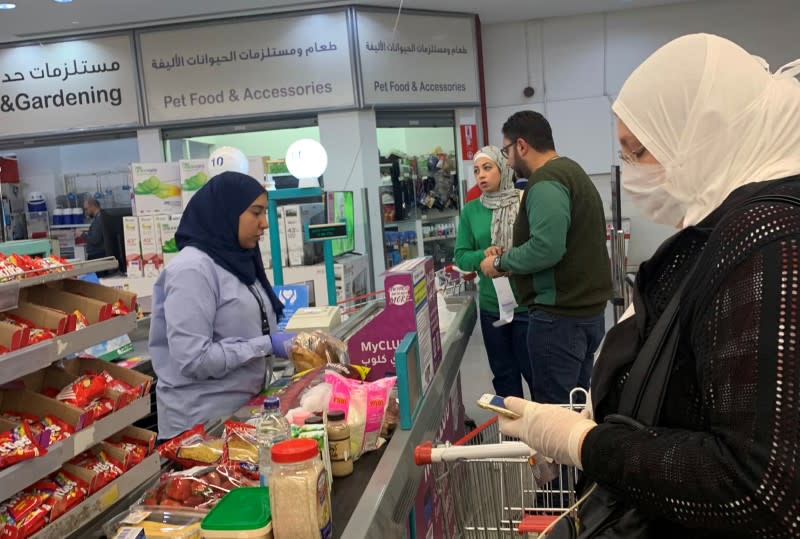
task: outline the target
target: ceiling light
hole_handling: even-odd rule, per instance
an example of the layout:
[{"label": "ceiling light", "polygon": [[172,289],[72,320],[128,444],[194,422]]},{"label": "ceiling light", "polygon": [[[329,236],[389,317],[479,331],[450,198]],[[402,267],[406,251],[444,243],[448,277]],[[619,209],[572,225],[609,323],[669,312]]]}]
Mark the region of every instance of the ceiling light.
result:
[{"label": "ceiling light", "polygon": [[70,3],[73,1],[71,0],[52,0],[56,3],[63,4]]},{"label": "ceiling light", "polygon": [[0,3],[0,10],[9,10],[14,9],[16,8],[16,4],[14,3]]}]

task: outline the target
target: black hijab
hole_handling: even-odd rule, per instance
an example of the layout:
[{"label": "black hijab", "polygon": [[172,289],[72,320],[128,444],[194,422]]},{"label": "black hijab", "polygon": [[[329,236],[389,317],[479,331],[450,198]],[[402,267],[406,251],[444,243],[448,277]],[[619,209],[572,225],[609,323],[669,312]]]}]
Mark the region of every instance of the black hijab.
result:
[{"label": "black hijab", "polygon": [[175,238],[179,251],[188,246],[195,247],[210,256],[217,264],[230,272],[246,285],[251,286],[257,280],[261,283],[269,298],[276,315],[279,319],[284,308],[267,279],[259,248],[247,249],[241,247],[238,238],[239,216],[266,190],[257,180],[247,175],[235,172],[223,172],[210,180],[192,197],[183,213]]}]

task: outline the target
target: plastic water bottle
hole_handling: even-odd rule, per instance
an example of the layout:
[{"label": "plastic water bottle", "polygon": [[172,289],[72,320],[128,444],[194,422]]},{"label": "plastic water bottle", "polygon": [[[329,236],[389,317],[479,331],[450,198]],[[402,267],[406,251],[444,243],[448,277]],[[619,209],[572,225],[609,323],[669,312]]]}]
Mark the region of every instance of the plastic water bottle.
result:
[{"label": "plastic water bottle", "polygon": [[280,399],[277,397],[269,397],[264,401],[262,413],[257,432],[258,433],[259,453],[259,463],[260,485],[263,487],[268,487],[271,470],[271,458],[270,453],[272,446],[282,441],[290,439],[291,435],[290,426],[288,422],[280,412]]}]

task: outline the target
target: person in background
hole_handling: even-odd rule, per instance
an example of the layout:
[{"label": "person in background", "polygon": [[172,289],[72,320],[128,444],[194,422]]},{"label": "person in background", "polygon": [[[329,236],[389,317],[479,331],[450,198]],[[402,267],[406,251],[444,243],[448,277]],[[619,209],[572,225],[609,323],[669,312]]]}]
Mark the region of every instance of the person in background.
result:
[{"label": "person in background", "polygon": [[[594,413],[581,415],[555,406],[508,398],[505,406],[522,415],[518,421],[500,419],[502,431],[561,463],[580,467],[585,477],[617,495],[617,511],[636,510],[647,522],[647,529],[636,537],[743,537],[796,538],[800,532],[800,476],[796,460],[800,450],[800,348],[797,337],[800,332],[800,89],[797,79],[799,60],[771,74],[764,62],[725,38],[696,33],[672,41],[654,53],[628,77],[613,107],[621,151],[622,185],[647,218],[680,227],[637,272],[633,315],[609,331],[592,378]],[[612,422],[633,363],[658,320],[676,294],[678,339],[674,361],[663,387],[662,407],[655,423],[644,427],[619,416]],[[614,529],[604,531],[580,530],[580,537],[621,537]]]},{"label": "person in background", "polygon": [[149,344],[154,369],[158,378],[156,390],[159,440],[172,438],[196,424],[230,416],[265,387],[272,355],[286,357],[286,341],[294,335],[278,332],[276,321],[283,309],[266,276],[258,245],[259,239],[267,228],[267,195],[261,183],[249,176],[234,172],[224,172],[214,177],[196,193],[184,211],[175,237],[180,252],[160,275],[154,287]]},{"label": "person in background", "polygon": [[494,277],[510,271],[521,301],[529,310],[528,350],[533,366],[534,390],[533,397],[537,402],[568,403],[570,391],[577,387],[588,388],[595,353],[605,333],[604,311],[612,293],[610,262],[606,245],[606,229],[603,205],[599,194],[584,170],[573,160],[557,154],[549,123],[541,114],[531,111],[521,111],[511,116],[503,127],[503,152],[518,178],[528,178],[513,235],[513,247],[500,253],[490,251],[481,263],[481,270],[487,277]]},{"label": "person in background", "polygon": [[92,197],[85,199],[83,204],[84,214],[91,219],[89,230],[80,235],[86,241],[86,247],[87,259],[91,260],[105,257],[106,255],[102,218],[101,207],[99,201]]},{"label": "person in background", "polygon": [[[512,171],[496,146],[485,146],[473,158],[475,179],[483,193],[479,199],[467,203],[461,212],[455,248],[455,263],[461,269],[467,271],[479,271],[481,262],[487,254],[498,253],[512,246],[513,229],[520,203],[520,193],[513,185]],[[479,301],[481,329],[493,377],[494,392],[501,396],[524,396],[522,382],[524,378],[532,394],[534,389],[532,368],[527,349],[528,314],[526,306],[518,307],[511,322],[496,328],[494,324],[500,319],[497,295],[491,278],[483,278],[479,282]]]}]

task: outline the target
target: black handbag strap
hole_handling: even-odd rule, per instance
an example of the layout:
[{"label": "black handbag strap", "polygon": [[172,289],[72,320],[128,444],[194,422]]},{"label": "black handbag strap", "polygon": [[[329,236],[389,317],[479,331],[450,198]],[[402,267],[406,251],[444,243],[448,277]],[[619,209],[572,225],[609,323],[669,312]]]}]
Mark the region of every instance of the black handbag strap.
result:
[{"label": "black handbag strap", "polygon": [[[684,279],[657,321],[636,357],[622,391],[617,415],[633,419],[641,425],[654,426],[658,421],[675,359],[680,335],[678,320],[679,305],[684,290],[705,257],[701,253],[693,268]],[[750,199],[737,209],[763,202],[773,202],[789,204],[800,207],[800,198],[789,195],[761,195]],[[724,216],[722,222],[732,214],[733,210]]]}]

